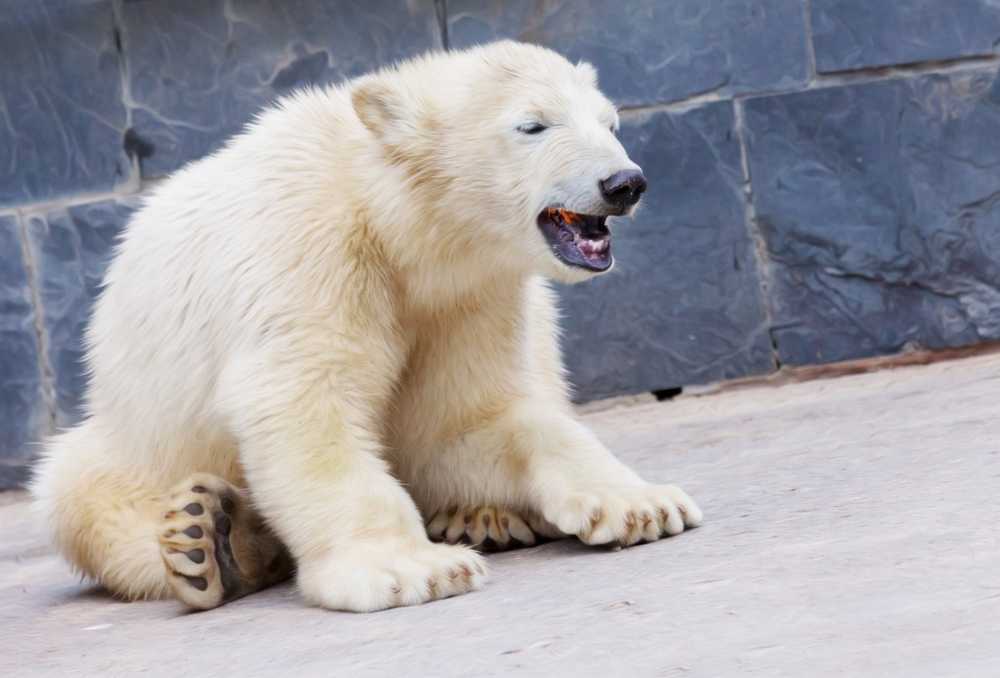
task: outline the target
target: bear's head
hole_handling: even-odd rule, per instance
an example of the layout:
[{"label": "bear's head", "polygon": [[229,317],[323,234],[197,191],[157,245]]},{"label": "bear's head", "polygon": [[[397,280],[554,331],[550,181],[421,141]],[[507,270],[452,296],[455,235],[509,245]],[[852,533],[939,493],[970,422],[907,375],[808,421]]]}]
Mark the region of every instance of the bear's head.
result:
[{"label": "bear's head", "polygon": [[647,184],[641,170],[629,157],[616,136],[619,122],[615,106],[598,90],[596,70],[588,63],[573,64],[550,49],[507,41],[466,50],[423,57],[359,80],[352,89],[352,102],[359,119],[377,142],[383,159],[403,181],[412,215],[419,214],[454,256],[468,256],[495,266],[510,266],[573,283],[609,270],[614,262],[607,217],[632,214]]}]

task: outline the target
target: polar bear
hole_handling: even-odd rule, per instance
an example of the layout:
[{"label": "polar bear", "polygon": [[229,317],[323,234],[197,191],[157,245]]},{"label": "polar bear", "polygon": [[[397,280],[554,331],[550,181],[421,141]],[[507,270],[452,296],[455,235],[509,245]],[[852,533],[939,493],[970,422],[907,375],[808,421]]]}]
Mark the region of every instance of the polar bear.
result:
[{"label": "polar bear", "polygon": [[209,609],[294,575],[306,602],[332,609],[367,612],[475,591],[487,578],[483,557],[467,543],[532,543],[537,535],[572,535],[589,544],[649,542],[700,524],[701,510],[680,488],[643,482],[574,418],[558,349],[556,308],[547,280],[578,282],[611,269],[613,260],[607,216],[631,214],[647,184],[616,138],[617,110],[598,90],[595,69],[537,46],[504,41],[463,51],[430,54],[334,87],[306,89],[277,102],[217,153],[191,164],[160,185],[126,226],[86,335],[90,377],[84,421],[47,442],[31,489],[62,553],[76,569],[125,599],[176,597],[193,608]]}]

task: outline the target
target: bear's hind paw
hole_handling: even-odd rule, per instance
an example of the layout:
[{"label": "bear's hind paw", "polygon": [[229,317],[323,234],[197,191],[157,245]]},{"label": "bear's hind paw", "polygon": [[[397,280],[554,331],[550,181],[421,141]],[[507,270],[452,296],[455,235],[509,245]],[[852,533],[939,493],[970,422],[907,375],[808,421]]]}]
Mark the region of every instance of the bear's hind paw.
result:
[{"label": "bear's hind paw", "polygon": [[161,553],[171,587],[178,598],[190,607],[203,610],[212,608],[287,578],[292,572],[292,561],[284,547],[266,528],[249,506],[242,492],[221,478],[207,474],[196,474],[176,487],[169,500],[170,509],[164,515],[159,541]]}]

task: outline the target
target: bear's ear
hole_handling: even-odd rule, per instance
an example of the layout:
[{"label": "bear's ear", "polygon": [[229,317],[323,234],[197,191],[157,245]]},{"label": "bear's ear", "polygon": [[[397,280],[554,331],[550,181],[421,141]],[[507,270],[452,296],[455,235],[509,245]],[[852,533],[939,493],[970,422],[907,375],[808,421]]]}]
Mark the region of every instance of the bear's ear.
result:
[{"label": "bear's ear", "polygon": [[598,87],[598,75],[594,66],[588,62],[580,61],[576,65],[577,70],[585,80],[595,87]]},{"label": "bear's ear", "polygon": [[392,130],[402,125],[406,114],[403,99],[399,92],[395,91],[390,84],[382,80],[373,78],[359,83],[352,92],[352,105],[357,115],[366,128],[370,130],[377,138],[382,139],[391,134]]}]

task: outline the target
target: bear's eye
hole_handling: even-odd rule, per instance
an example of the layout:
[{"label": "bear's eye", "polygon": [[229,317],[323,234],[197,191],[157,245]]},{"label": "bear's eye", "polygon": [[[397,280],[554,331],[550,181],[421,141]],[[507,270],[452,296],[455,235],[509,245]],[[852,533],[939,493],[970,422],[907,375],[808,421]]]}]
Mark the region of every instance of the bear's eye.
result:
[{"label": "bear's eye", "polygon": [[534,135],[541,133],[547,129],[546,125],[536,122],[521,124],[517,129],[520,132],[525,134]]}]

